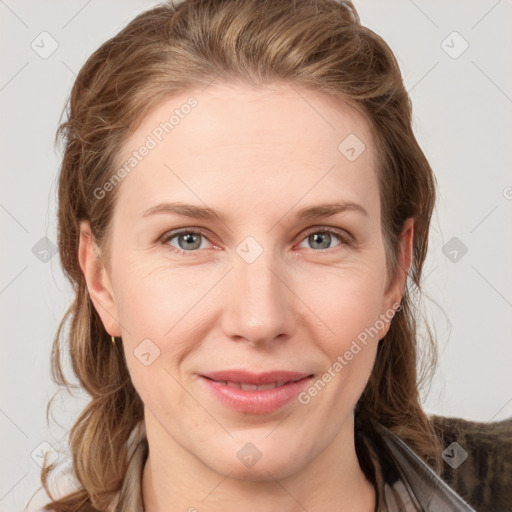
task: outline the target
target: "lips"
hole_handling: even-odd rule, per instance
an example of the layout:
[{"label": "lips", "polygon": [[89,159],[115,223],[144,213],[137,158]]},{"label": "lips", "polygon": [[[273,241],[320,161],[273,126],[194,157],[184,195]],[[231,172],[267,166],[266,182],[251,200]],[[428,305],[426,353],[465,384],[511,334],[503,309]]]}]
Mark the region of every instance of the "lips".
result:
[{"label": "lips", "polygon": [[312,378],[313,374],[285,371],[276,371],[257,374],[239,370],[229,370],[231,371],[211,372],[200,376],[200,380],[205,384],[209,392],[224,405],[241,413],[252,414],[262,414],[274,412],[294,400]]}]

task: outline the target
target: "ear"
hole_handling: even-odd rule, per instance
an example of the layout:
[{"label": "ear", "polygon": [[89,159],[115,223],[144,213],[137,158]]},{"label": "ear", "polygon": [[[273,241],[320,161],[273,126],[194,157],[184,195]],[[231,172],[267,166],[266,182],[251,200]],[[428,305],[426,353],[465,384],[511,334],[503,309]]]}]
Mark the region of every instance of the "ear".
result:
[{"label": "ear", "polygon": [[[412,264],[414,233],[415,218],[412,217],[405,220],[397,247],[397,267],[395,276],[390,276],[385,294],[383,298],[383,309],[382,313],[390,320],[392,310],[396,310],[397,306],[401,301],[404,291],[407,276]],[[380,338],[385,337],[392,321],[387,321],[385,327],[380,335]]]},{"label": "ear", "polygon": [[116,309],[114,295],[110,279],[101,259],[100,251],[93,238],[91,231],[89,222],[85,220],[80,222],[80,234],[78,255],[79,263],[85,278],[90,297],[101,319],[106,331],[112,336],[121,336],[121,330]]}]

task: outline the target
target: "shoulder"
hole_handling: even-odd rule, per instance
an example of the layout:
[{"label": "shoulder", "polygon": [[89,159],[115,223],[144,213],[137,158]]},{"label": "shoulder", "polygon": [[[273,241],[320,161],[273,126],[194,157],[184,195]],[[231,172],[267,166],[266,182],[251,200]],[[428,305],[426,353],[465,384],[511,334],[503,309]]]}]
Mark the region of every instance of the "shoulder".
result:
[{"label": "shoulder", "polygon": [[472,421],[459,418],[437,416],[433,415],[431,419],[444,451],[442,452],[443,464],[441,476],[457,492],[481,512],[485,512],[493,510],[512,510],[512,418],[501,421],[489,423]]},{"label": "shoulder", "polygon": [[489,441],[495,441],[502,442],[504,446],[509,447],[512,440],[512,417],[501,421],[491,422],[480,422],[453,417],[448,417],[435,415],[431,415],[430,418],[434,426],[441,438],[448,436],[459,435],[471,437],[478,436],[478,439]]}]

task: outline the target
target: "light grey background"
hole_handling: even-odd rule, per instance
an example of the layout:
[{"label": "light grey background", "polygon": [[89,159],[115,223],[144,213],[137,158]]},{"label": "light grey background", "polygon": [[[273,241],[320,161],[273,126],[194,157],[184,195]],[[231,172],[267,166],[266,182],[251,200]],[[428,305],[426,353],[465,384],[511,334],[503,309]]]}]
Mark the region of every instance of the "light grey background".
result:
[{"label": "light grey background", "polygon": [[[440,194],[432,225],[430,252],[424,269],[427,315],[435,328],[440,348],[440,365],[429,395],[425,397],[425,408],[430,412],[488,422],[512,416],[512,269],[512,182],[510,141],[512,120],[511,26],[512,4],[509,0],[436,1],[418,0],[354,0],[364,24],[382,36],[395,52],[413,103],[415,132],[438,178]],[[2,230],[2,260],[0,282],[0,300],[2,316],[0,422],[2,445],[0,481],[0,512],[20,511],[39,484],[38,454],[47,442],[56,450],[65,450],[67,432],[87,399],[83,394],[73,398],[64,394],[56,400],[48,428],[44,409],[55,388],[50,379],[50,349],[57,325],[71,300],[71,288],[62,275],[57,254],[42,262],[40,241],[44,236],[56,244],[55,188],[60,156],[52,146],[55,130],[75,76],[89,55],[137,14],[158,2],[146,0],[113,1],[83,0],[54,1],[0,0],[0,125],[1,163],[0,218]],[[41,53],[51,48],[51,37],[59,44],[55,52],[43,59],[31,45]]]}]

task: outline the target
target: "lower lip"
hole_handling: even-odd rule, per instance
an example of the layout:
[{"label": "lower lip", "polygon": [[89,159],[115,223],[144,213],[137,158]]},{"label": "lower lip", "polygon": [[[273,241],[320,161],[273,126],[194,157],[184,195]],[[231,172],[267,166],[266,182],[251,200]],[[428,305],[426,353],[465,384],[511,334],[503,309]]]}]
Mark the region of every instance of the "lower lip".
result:
[{"label": "lower lip", "polygon": [[313,377],[307,377],[297,381],[287,383],[282,386],[273,389],[245,391],[241,389],[231,387],[201,376],[201,380],[206,383],[211,392],[224,404],[239,412],[251,414],[261,414],[274,412],[293,400],[300,393]]}]

